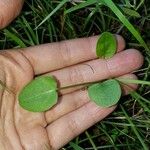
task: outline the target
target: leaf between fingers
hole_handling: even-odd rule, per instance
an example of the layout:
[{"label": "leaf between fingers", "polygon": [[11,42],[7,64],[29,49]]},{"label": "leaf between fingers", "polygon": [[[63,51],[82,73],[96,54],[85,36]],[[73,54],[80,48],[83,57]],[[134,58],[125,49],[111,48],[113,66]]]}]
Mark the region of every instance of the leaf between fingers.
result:
[{"label": "leaf between fingers", "polygon": [[110,79],[110,80],[105,81],[101,83],[97,83],[90,86],[89,85],[88,92],[89,96],[92,101],[93,101],[98,105],[102,107],[109,107],[115,105],[119,100],[121,96],[121,88],[119,82],[114,79]]}]

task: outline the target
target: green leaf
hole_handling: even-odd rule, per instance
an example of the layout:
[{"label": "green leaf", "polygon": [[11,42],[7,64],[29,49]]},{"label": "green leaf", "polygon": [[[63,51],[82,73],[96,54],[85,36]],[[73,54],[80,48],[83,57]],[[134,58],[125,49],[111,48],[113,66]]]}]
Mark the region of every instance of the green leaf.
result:
[{"label": "green leaf", "polygon": [[90,86],[89,85],[88,92],[89,96],[92,101],[93,101],[98,105],[102,107],[109,107],[115,105],[119,100],[121,96],[121,88],[119,82],[114,79],[110,79],[110,80],[105,81],[101,83],[97,83]]},{"label": "green leaf", "polygon": [[26,86],[23,89],[19,95],[19,104],[25,109],[29,111],[36,112],[41,112],[45,111],[49,109],[57,103],[58,96],[57,91],[57,83],[55,79],[53,77],[43,76],[44,77],[40,77],[36,78]]},{"label": "green leaf", "polygon": [[26,46],[22,40],[16,35],[12,32],[8,31],[10,30],[5,29],[4,31],[6,36],[8,37],[17,43],[21,48],[25,48]]},{"label": "green leaf", "polygon": [[124,12],[126,14],[133,17],[137,17],[137,18],[141,17],[139,13],[134,10],[133,10],[129,8],[123,7],[122,9]]},{"label": "green leaf", "polygon": [[104,32],[104,34],[103,32],[97,42],[96,51],[97,56],[101,58],[109,58],[113,56],[116,52],[117,48],[117,44],[116,39],[114,35],[108,32]]}]

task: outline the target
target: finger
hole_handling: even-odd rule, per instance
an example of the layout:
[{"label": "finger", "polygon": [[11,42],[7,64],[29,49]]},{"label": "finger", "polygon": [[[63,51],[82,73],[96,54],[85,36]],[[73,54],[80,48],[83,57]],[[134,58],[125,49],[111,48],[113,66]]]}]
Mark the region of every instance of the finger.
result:
[{"label": "finger", "polygon": [[[47,75],[45,76],[52,75],[59,81],[60,87],[66,87],[66,86],[95,81],[102,80],[109,78],[111,78],[121,76],[125,74],[127,74],[139,68],[143,63],[143,58],[139,51],[133,49],[127,50],[126,50],[119,53],[110,59],[106,60],[102,59],[98,59],[86,62],[73,66],[58,70],[44,75]],[[71,92],[79,88],[71,88],[71,89],[63,91],[62,90],[63,95],[65,93]]]},{"label": "finger", "polygon": [[[86,90],[82,90],[61,96],[58,101],[58,104],[48,111],[45,114],[46,119],[48,124],[69,113],[76,110],[84,105],[89,102],[89,98]],[[123,84],[122,87],[123,95],[127,95],[130,92],[137,89],[137,85],[135,84],[128,84],[128,86]],[[126,75],[119,77],[122,78],[133,79],[137,79],[137,77],[133,74],[126,74]]]},{"label": "finger", "polygon": [[[59,69],[64,67],[69,66],[82,62],[96,58],[95,52],[96,48],[97,36],[93,37],[85,38],[83,38],[65,41],[48,44],[41,45],[24,49],[22,50],[21,51],[30,62],[32,64],[35,74],[41,74],[47,72],[48,72]],[[120,36],[118,35],[116,36],[118,45],[118,51],[120,51],[124,49],[125,45],[124,39]]]},{"label": "finger", "polygon": [[20,12],[21,11],[24,0],[0,0],[0,29],[5,27],[7,25],[16,17],[17,17]]},{"label": "finger", "polygon": [[[65,145],[66,144],[71,140],[84,131],[88,128],[104,118],[109,114],[116,108],[114,107],[106,108],[102,108],[98,106],[94,103],[93,102],[89,102],[80,108],[68,114],[57,120],[48,126],[47,129],[48,134],[49,138],[51,144],[54,149],[58,149]],[[65,137],[64,135],[65,133]]]}]

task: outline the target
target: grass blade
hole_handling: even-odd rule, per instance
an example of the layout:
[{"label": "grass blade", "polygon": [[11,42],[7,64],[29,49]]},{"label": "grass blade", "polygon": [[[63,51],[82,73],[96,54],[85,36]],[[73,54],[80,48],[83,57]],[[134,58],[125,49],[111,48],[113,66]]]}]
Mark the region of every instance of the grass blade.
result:
[{"label": "grass blade", "polygon": [[69,0],[63,0],[63,1],[59,3],[55,9],[43,20],[35,29],[39,28],[42,24],[46,21],[60,9],[65,3],[69,2]]},{"label": "grass blade", "polygon": [[5,29],[4,31],[6,35],[6,36],[10,38],[18,44],[21,48],[25,48],[26,46],[22,40],[14,34],[9,31],[10,30]]},{"label": "grass blade", "polygon": [[128,27],[127,28],[134,36],[138,41],[145,49],[146,51],[150,51],[147,45],[139,33],[134,27],[122,13],[119,9],[114,3],[112,0],[100,0],[98,1],[102,2],[114,12],[115,14],[124,25],[124,26]]},{"label": "grass blade", "polygon": [[[150,110],[147,104],[143,103],[146,102],[149,104],[150,104],[150,102],[137,93],[136,92],[132,92],[131,95],[131,96],[137,100],[139,104],[143,107],[144,111],[148,111],[146,112],[150,113]],[[142,100],[145,102],[140,101]]]},{"label": "grass blade", "polygon": [[97,150],[97,148],[90,135],[86,130],[85,133],[91,144],[93,148],[93,150]]},{"label": "grass blade", "polygon": [[124,108],[121,106],[121,108],[126,117],[126,118],[128,121],[132,126],[131,127],[135,134],[139,140],[141,144],[142,145],[144,150],[148,150],[148,148],[146,144],[144,142],[137,129],[137,128],[133,123],[127,114]]}]

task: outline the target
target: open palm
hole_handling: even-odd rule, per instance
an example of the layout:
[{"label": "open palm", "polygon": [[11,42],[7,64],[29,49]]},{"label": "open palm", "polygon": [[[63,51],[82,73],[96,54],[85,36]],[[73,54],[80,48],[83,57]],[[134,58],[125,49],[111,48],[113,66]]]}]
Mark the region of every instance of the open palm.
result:
[{"label": "open palm", "polygon": [[[96,59],[95,50],[97,37],[86,38],[73,40],[41,45],[24,49],[12,50],[4,50],[0,52],[0,79],[2,83],[4,83],[7,88],[1,88],[0,93],[0,146],[1,150],[24,150],[22,149],[31,150],[58,149],[67,143],[72,139],[91,126],[105,117],[115,109],[115,106],[110,108],[102,108],[89,101],[86,89],[82,90],[75,88],[61,91],[58,104],[48,111],[41,113],[35,113],[29,112],[21,108],[18,103],[18,95],[21,89],[36,76],[43,75],[51,75],[55,76],[59,83],[60,87],[86,82],[96,81],[119,76],[127,76],[130,78],[136,77],[130,73],[134,70],[139,68],[142,64],[142,55],[136,50],[131,49],[123,51],[125,45],[124,41],[120,36],[116,36],[118,43],[118,53],[113,58],[106,60],[100,59]],[[7,24],[3,22],[3,26]]]}]

